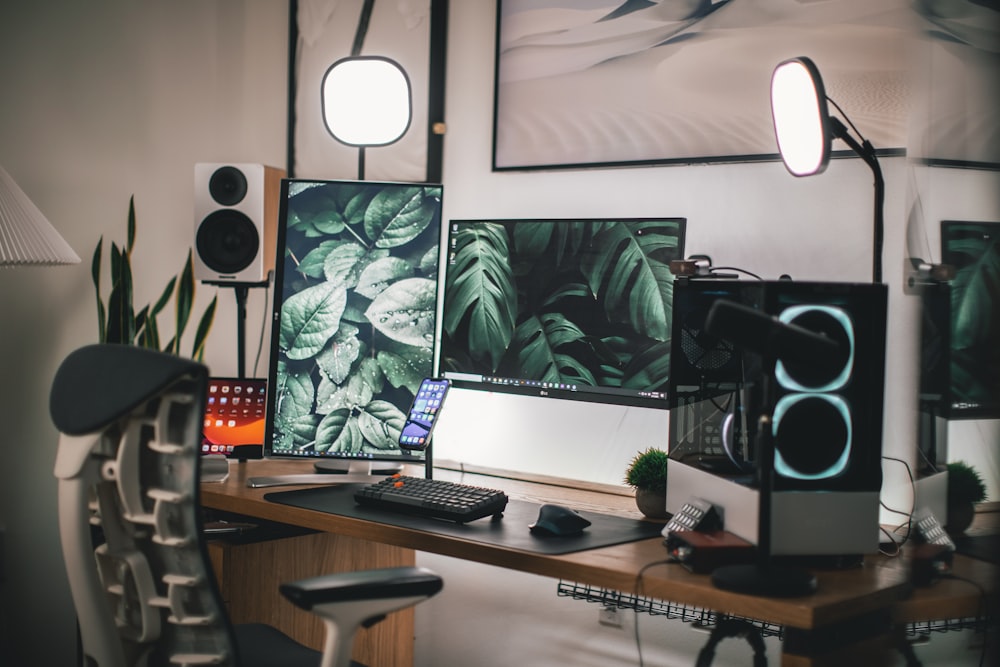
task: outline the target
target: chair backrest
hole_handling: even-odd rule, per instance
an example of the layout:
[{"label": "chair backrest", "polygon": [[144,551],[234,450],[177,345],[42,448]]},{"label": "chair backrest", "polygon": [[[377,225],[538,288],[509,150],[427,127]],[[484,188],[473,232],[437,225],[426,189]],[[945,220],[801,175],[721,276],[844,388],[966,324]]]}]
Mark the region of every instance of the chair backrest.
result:
[{"label": "chair backrest", "polygon": [[94,345],[75,351],[59,366],[50,397],[50,413],[61,434],[55,467],[58,484],[59,527],[66,566],[81,633],[84,655],[95,666],[238,664],[235,644],[202,537],[198,495],[199,449],[208,373],[205,366],[173,356],[125,345]]}]

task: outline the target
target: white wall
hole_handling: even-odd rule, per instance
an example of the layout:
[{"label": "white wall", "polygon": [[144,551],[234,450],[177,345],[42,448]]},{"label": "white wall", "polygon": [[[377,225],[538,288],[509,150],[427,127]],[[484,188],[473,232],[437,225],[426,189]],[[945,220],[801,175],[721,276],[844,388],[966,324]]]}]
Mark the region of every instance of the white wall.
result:
[{"label": "white wall", "polygon": [[[14,269],[0,273],[0,311],[3,317],[0,375],[6,382],[1,409],[0,524],[4,529],[0,591],[0,653],[7,664],[71,664],[74,626],[55,526],[55,484],[51,474],[57,436],[47,415],[47,393],[56,365],[71,349],[96,340],[97,328],[88,261],[98,238],[123,240],[128,197],[135,193],[140,224],[136,257],[139,300],[150,301],[180,266],[193,240],[192,164],[203,160],[284,164],[287,6],[274,0],[185,0],[169,3],[80,3],[56,0],[44,3],[0,3],[0,86],[4,92],[0,142],[0,161],[85,260],[81,265],[48,269]],[[450,7],[445,178],[445,217],[683,215],[689,219],[689,249],[770,277],[787,272],[797,278],[867,281],[870,276],[871,175],[858,160],[836,161],[821,178],[795,180],[778,163],[525,173],[490,172],[494,0],[461,0]],[[665,437],[663,413],[456,392],[437,437],[438,456],[617,483],[631,454]],[[891,282],[890,352],[886,450],[912,458],[912,343],[906,335],[914,314],[900,287],[904,214],[913,199],[910,167],[898,159],[886,161],[886,277]],[[501,614],[514,593],[523,609],[548,609],[556,582],[539,586],[536,578],[491,570],[421,555],[447,577],[451,604],[422,607],[418,623],[433,630],[432,645],[417,644],[423,665],[448,664],[435,658],[456,649],[441,638],[482,627],[462,624],[470,613]],[[963,215],[998,219],[996,178],[949,173],[947,185],[934,186],[934,215],[950,215],[960,200]],[[215,374],[235,374],[235,312],[231,293],[223,292],[206,359]],[[552,628],[583,638],[597,626],[589,607],[552,623]],[[252,292],[248,331],[251,357],[266,295]],[[973,451],[995,445],[996,431],[978,425],[968,437]],[[486,417],[515,429],[510,441],[497,441]],[[511,664],[503,653],[474,655],[476,665]],[[196,307],[199,312],[216,290],[201,286]],[[557,655],[552,664],[571,664],[581,651]]]},{"label": "white wall", "polygon": [[[97,323],[89,260],[99,237],[123,243],[129,197],[135,194],[138,222],[135,260],[137,303],[155,300],[171,275],[179,272],[193,240],[193,164],[204,161],[284,163],[287,48],[287,5],[273,0],[184,0],[168,3],[54,1],[42,3],[1,3],[0,8],[0,88],[4,89],[0,127],[0,162],[85,261],[79,265],[46,269],[20,268],[0,271],[0,373],[5,385],[0,403],[0,525],[5,529],[0,565],[0,663],[7,665],[71,665],[75,651],[75,629],[57,535],[53,467],[57,435],[47,415],[48,390],[57,364],[72,349],[97,340]],[[236,375],[233,295],[220,292],[220,307],[207,356],[214,372]],[[251,322],[259,322],[263,294],[251,296]],[[199,285],[198,313],[216,290]],[[165,316],[160,326],[173,330]]]}]

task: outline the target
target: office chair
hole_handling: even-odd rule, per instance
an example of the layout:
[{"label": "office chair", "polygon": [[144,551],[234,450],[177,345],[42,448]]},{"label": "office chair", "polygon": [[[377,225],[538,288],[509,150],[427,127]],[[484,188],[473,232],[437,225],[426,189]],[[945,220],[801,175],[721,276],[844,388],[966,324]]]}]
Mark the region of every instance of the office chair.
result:
[{"label": "office chair", "polygon": [[91,345],[71,353],[57,370],[50,397],[50,415],[61,434],[55,463],[61,542],[87,666],[105,667],[133,665],[345,666],[350,663],[353,633],[361,625],[370,625],[391,611],[410,606],[439,592],[442,578],[422,568],[405,567],[334,574],[283,584],[280,589],[293,603],[320,616],[328,630],[323,655],[300,644],[268,625],[233,626],[226,616],[203,538],[199,502],[199,452],[208,372],[201,364],[158,352],[125,345]]}]

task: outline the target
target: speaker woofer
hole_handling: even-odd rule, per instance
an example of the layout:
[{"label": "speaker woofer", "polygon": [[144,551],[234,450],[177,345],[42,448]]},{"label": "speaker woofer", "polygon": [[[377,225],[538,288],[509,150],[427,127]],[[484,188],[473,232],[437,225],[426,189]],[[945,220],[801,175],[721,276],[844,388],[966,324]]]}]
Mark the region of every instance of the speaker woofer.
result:
[{"label": "speaker woofer", "polygon": [[221,274],[228,275],[235,274],[249,266],[256,258],[260,245],[260,238],[256,226],[248,216],[237,210],[223,209],[212,213],[203,220],[197,231],[196,240],[197,251],[205,265]]},{"label": "speaker woofer", "polygon": [[247,178],[241,170],[233,166],[223,166],[216,170],[212,175],[209,181],[209,193],[215,201],[224,206],[233,206],[239,203],[246,197],[248,190]]}]

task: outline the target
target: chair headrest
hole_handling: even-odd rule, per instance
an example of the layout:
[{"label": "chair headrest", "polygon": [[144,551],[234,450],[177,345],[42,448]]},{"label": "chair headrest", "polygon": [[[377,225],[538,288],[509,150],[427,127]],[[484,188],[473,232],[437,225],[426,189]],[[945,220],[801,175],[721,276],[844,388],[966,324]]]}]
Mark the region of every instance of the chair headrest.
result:
[{"label": "chair headrest", "polygon": [[123,344],[96,344],[83,347],[71,353],[57,370],[50,394],[50,415],[58,431],[70,435],[80,435],[96,431],[137,407],[183,377],[199,379],[203,387],[208,374],[206,366],[191,360],[152,350]]}]

